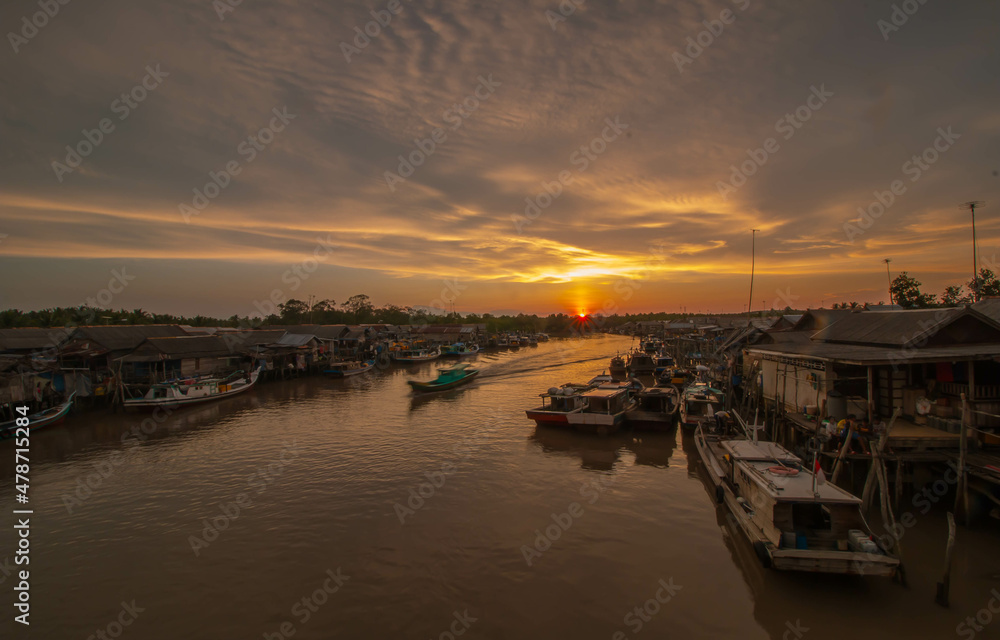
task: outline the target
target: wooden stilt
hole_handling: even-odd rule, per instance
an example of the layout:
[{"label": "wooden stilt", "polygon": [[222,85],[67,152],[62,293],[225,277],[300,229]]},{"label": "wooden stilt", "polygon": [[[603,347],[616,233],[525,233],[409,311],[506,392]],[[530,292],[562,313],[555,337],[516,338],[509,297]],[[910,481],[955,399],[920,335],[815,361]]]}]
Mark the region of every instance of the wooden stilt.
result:
[{"label": "wooden stilt", "polygon": [[836,484],[842,467],[843,461],[850,446],[854,431],[853,423],[847,430],[846,437],[835,464],[831,478],[831,483]]},{"label": "wooden stilt", "polygon": [[955,517],[950,511],[947,515],[949,528],[948,540],[946,550],[945,566],[942,581],[937,583],[937,590],[935,600],[936,603],[944,607],[949,607],[950,575],[952,563],[952,558],[956,535],[956,530]]},{"label": "wooden stilt", "polygon": [[890,435],[897,418],[901,414],[901,409],[897,407],[885,431],[881,436],[876,446],[872,452],[872,461],[862,495],[862,508],[864,512],[869,512],[874,489],[874,484],[876,476],[875,467],[876,460],[880,458],[888,441]]},{"label": "wooden stilt", "polygon": [[962,392],[961,397],[962,405],[960,447],[959,464],[959,481],[956,492],[956,501],[954,512],[960,514],[963,519],[965,526],[969,527],[969,511],[967,467],[968,407],[966,394]]}]

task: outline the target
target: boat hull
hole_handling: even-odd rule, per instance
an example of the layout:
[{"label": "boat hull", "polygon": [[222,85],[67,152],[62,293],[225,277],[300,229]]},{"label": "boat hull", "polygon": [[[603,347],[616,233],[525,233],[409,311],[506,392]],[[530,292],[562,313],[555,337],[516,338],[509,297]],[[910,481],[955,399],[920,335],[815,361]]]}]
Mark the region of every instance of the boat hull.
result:
[{"label": "boat hull", "polygon": [[[75,393],[74,391],[66,401],[59,405],[48,410],[27,416],[29,422],[27,429],[30,431],[48,426],[52,426],[62,422],[71,409]],[[0,439],[14,438],[17,428],[16,419],[8,422],[0,423]]]},{"label": "boat hull", "polygon": [[259,369],[251,375],[251,380],[247,384],[216,394],[194,397],[141,398],[125,399],[122,405],[127,409],[148,410],[166,406],[177,407],[219,400],[241,394],[253,388],[258,380]]},{"label": "boat hull", "polygon": [[444,383],[407,381],[415,393],[429,393],[439,391],[443,391],[455,388],[461,386],[470,382],[478,375],[478,371],[474,371],[460,379],[451,381]]},{"label": "boat hull", "polygon": [[888,577],[895,575],[900,560],[890,556],[856,551],[840,551],[816,549],[787,549],[779,548],[766,538],[754,524],[738,500],[726,478],[725,472],[712,453],[704,429],[698,428],[695,434],[695,444],[716,492],[717,501],[721,500],[746,538],[751,544],[764,566],[775,570]]}]

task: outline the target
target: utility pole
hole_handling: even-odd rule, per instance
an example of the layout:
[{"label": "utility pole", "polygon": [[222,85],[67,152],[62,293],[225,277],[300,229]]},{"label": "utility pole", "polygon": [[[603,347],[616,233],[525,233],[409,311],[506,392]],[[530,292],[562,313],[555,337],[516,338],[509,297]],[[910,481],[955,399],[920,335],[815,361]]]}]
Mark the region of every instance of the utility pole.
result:
[{"label": "utility pole", "polygon": [[890,305],[894,305],[894,302],[892,290],[892,282],[890,273],[889,268],[890,258],[884,258],[883,261],[886,265],[887,273],[887,278],[889,286]]},{"label": "utility pole", "polygon": [[752,253],[751,274],[749,298],[748,302],[747,311],[748,326],[750,325],[751,321],[752,300],[753,284],[755,264],[755,235],[758,230],[756,229],[752,229]]},{"label": "utility pole", "polygon": [[981,287],[979,275],[977,253],[977,246],[975,224],[975,210],[977,207],[981,208],[985,205],[985,201],[969,201],[960,206],[960,208],[969,209],[971,214],[972,222],[973,250],[973,275],[972,286],[973,302],[978,302],[980,299],[980,291]]}]

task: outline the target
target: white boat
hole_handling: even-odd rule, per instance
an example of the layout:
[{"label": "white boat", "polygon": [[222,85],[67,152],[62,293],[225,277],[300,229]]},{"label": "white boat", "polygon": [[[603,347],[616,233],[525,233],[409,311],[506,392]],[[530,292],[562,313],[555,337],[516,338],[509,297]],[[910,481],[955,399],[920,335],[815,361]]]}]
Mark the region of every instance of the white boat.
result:
[{"label": "white boat", "polygon": [[376,361],[373,359],[365,361],[355,361],[335,362],[330,364],[328,368],[324,370],[324,374],[333,377],[347,377],[364,373],[374,368]]},{"label": "white boat", "polygon": [[540,395],[543,400],[543,405],[526,411],[527,417],[540,425],[566,425],[578,430],[605,435],[612,434],[624,425],[626,412],[635,407],[635,400],[631,397],[635,387],[630,383],[607,382],[602,384],[567,384],[557,388],[552,388],[546,393]]},{"label": "white boat", "polygon": [[393,359],[398,362],[420,362],[433,360],[438,358],[442,355],[439,347],[427,348],[429,347],[409,347],[392,352]]},{"label": "white boat", "polygon": [[152,408],[160,406],[175,406],[192,404],[220,399],[242,393],[252,388],[256,384],[261,369],[259,367],[250,373],[248,377],[211,378],[198,380],[188,385],[174,382],[153,384],[144,396],[137,398],[128,398],[123,401],[124,408]]},{"label": "white boat", "polygon": [[823,482],[804,467],[800,459],[776,443],[752,441],[711,434],[705,426],[698,426],[695,435],[695,443],[715,490],[716,501],[727,506],[739,527],[747,537],[764,567],[782,570],[862,575],[893,576],[899,565],[899,560],[891,555],[875,541],[861,511],[861,500],[831,483]]}]

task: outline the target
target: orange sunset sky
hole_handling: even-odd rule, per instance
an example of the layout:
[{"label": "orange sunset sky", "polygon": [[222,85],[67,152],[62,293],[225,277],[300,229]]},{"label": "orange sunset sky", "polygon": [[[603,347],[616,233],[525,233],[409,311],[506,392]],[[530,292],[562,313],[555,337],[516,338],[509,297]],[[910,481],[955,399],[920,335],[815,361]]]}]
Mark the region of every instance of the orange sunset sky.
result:
[{"label": "orange sunset sky", "polygon": [[[276,289],[288,297],[343,299],[364,292],[377,304],[430,305],[451,285],[458,311],[744,311],[749,281],[752,229],[757,229],[754,307],[815,306],[846,300],[887,301],[886,256],[894,276],[905,269],[933,293],[970,278],[972,268],[970,215],[957,206],[968,199],[988,201],[976,218],[983,266],[1000,265],[1000,89],[997,82],[1000,3],[930,1],[892,25],[893,3],[731,0],[583,2],[515,1],[244,2],[103,0],[68,3],[27,38],[37,3],[17,0],[0,7],[8,38],[0,59],[3,100],[0,122],[0,308],[72,307],[109,285],[114,269],[132,277],[110,306],[180,314],[247,315]],[[880,216],[846,226],[896,182],[898,194]]]}]

